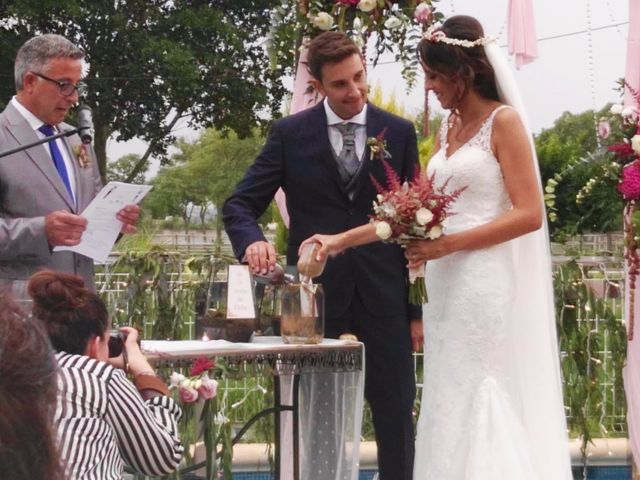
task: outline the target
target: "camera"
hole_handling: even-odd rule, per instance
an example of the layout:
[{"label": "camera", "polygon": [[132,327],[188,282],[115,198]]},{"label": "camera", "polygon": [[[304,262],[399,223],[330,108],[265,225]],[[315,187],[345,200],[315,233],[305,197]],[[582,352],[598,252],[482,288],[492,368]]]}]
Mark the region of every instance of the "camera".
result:
[{"label": "camera", "polygon": [[111,330],[110,337],[108,342],[109,358],[117,357],[122,353],[124,346],[124,342],[126,338],[126,334],[118,330]]}]

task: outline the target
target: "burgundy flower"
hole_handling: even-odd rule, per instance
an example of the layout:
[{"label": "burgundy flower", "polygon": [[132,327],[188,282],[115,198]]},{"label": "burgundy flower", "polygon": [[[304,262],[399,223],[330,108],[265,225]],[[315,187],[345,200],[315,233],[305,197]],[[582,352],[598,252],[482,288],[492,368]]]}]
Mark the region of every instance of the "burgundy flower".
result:
[{"label": "burgundy flower", "polygon": [[635,155],[634,151],[629,143],[621,142],[610,146],[606,149],[621,158],[624,158]]},{"label": "burgundy flower", "polygon": [[215,366],[214,362],[210,359],[202,357],[195,360],[191,368],[190,373],[191,376],[196,376],[200,374],[209,370],[213,369]]}]

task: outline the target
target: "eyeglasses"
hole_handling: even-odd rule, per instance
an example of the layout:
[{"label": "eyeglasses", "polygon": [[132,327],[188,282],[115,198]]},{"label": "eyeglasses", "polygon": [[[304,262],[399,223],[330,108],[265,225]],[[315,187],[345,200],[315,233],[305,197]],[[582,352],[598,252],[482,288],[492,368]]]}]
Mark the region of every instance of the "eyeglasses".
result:
[{"label": "eyeglasses", "polygon": [[61,94],[65,96],[69,96],[73,95],[76,90],[80,96],[87,92],[87,86],[84,82],[79,82],[75,85],[69,82],[55,80],[44,75],[36,72],[31,72],[35,75],[43,79],[54,83],[58,85]]}]

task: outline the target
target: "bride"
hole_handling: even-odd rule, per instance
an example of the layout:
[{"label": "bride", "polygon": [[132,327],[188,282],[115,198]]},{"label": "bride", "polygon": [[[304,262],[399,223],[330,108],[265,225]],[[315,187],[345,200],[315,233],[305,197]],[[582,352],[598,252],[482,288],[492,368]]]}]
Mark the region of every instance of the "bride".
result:
[{"label": "bride", "polygon": [[[436,152],[428,164],[428,172],[437,172],[436,182],[449,181],[446,188],[454,190],[466,187],[453,206],[456,214],[446,218],[443,236],[435,240],[412,241],[405,249],[410,268],[426,264],[426,280],[429,302],[423,306],[425,351],[423,391],[416,443],[414,480],[571,480],[571,473],[559,367],[548,242],[539,174],[531,139],[512,74],[497,45],[484,35],[480,22],[469,16],[453,16],[440,27],[429,28],[419,46],[419,57],[427,79],[427,88],[433,91],[444,108],[452,111],[440,129]],[[334,236],[317,235],[308,240],[322,243],[319,258],[339,253],[345,249],[377,240],[374,225],[367,225]]]}]

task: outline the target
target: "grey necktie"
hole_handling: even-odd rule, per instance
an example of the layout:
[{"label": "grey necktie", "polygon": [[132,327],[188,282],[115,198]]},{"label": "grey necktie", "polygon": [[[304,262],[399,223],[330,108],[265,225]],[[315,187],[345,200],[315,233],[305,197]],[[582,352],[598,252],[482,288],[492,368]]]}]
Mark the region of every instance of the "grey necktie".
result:
[{"label": "grey necktie", "polygon": [[355,131],[357,124],[348,122],[350,123],[339,124],[335,126],[340,132],[342,136],[343,142],[342,150],[338,156],[338,159],[344,167],[351,177],[357,172],[359,165],[359,161],[357,157],[355,146]]}]

